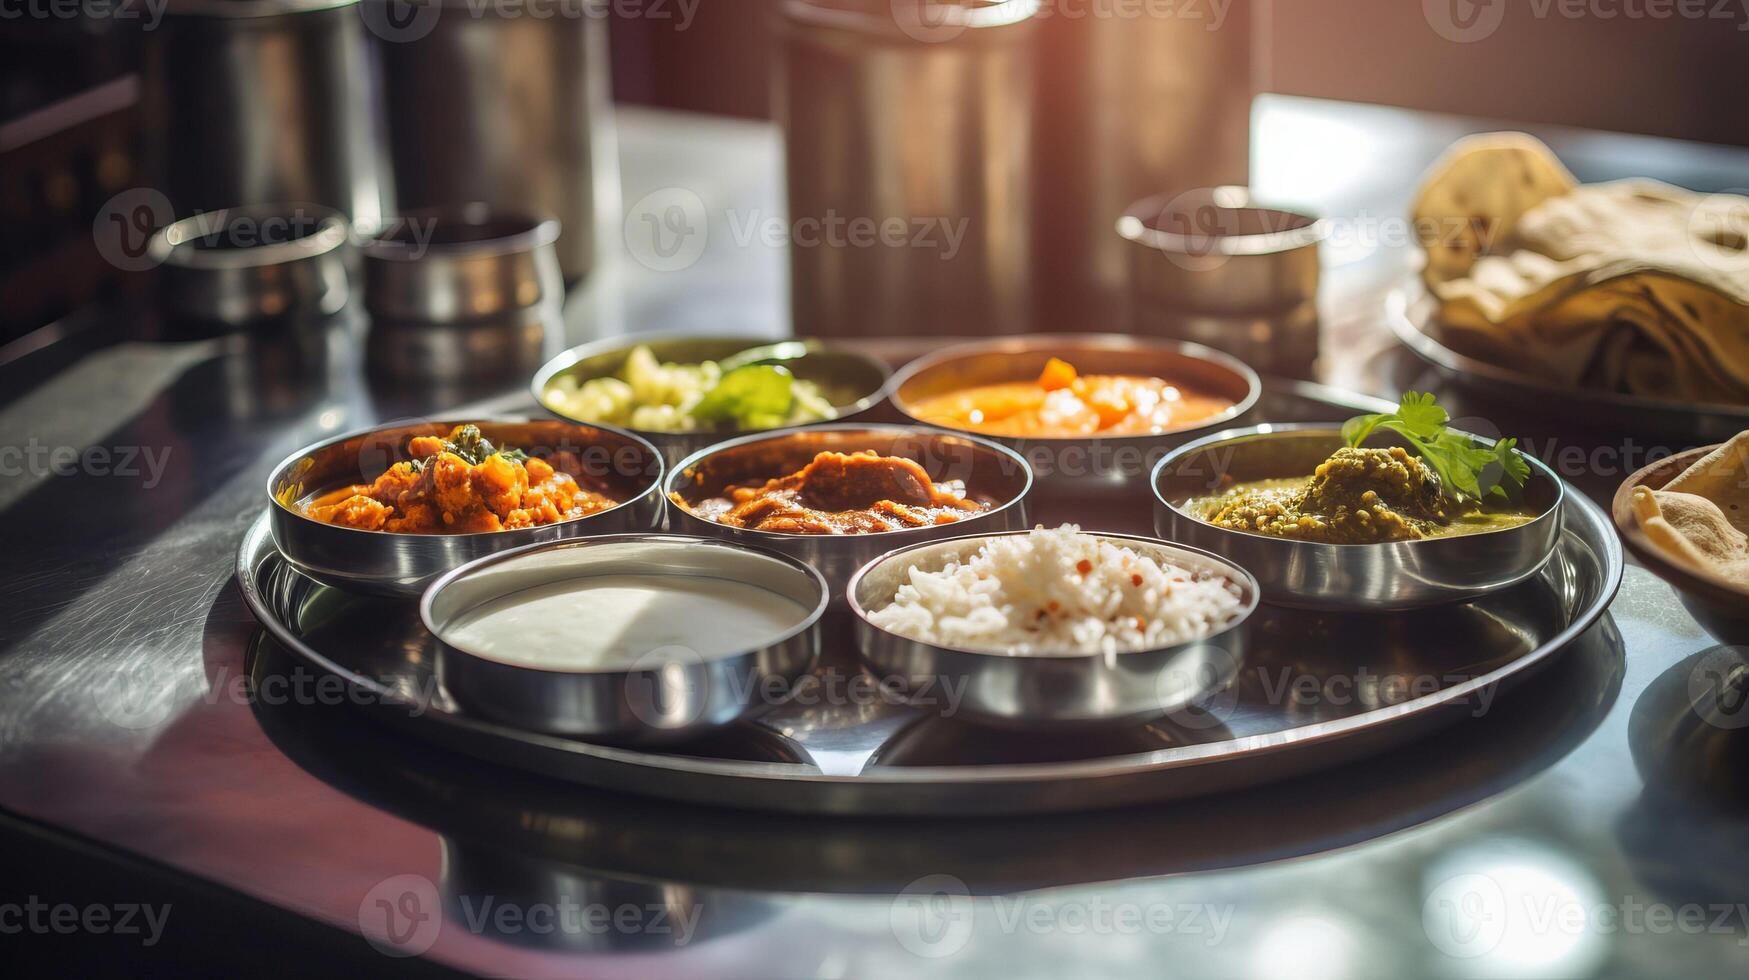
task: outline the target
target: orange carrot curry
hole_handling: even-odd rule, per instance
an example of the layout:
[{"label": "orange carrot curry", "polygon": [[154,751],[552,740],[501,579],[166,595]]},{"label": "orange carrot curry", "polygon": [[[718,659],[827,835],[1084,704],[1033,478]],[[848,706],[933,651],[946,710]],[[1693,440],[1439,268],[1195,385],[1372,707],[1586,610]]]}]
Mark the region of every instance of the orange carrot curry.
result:
[{"label": "orange carrot curry", "polygon": [[980,385],[919,400],[911,413],[923,422],[975,432],[1012,437],[1049,438],[1146,435],[1176,431],[1203,422],[1232,408],[1235,401],[1156,377],[1124,375],[1080,375],[1070,363],[1051,357],[1036,380]]},{"label": "orange carrot curry", "polygon": [[371,484],[355,484],[317,495],[302,508],[310,519],[350,528],[401,533],[452,534],[507,530],[556,523],[608,509],[619,503],[599,491],[581,486],[571,474],[556,469],[551,463],[514,449],[494,447],[474,425],[457,426],[446,439],[429,436],[413,437],[407,447],[410,460],[394,464]]}]

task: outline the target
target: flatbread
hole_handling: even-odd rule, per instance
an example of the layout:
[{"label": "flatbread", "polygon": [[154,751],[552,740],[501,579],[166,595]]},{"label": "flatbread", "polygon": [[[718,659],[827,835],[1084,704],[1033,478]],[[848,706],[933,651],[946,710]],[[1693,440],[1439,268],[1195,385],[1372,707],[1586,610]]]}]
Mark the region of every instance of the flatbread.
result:
[{"label": "flatbread", "polygon": [[1638,525],[1656,547],[1697,572],[1724,580],[1729,585],[1749,591],[1749,431],[1743,432],[1697,461],[1657,490],[1639,485],[1632,490],[1631,505]]},{"label": "flatbread", "polygon": [[1739,434],[1696,462],[1665,485],[1664,492],[1677,492],[1701,497],[1716,505],[1730,525],[1741,534],[1749,535],[1749,431]]},{"label": "flatbread", "polygon": [[1478,257],[1498,248],[1498,243],[1510,241],[1520,218],[1544,201],[1566,193],[1577,186],[1577,181],[1546,145],[1524,133],[1504,132],[1469,136],[1454,143],[1430,168],[1410,209],[1417,235],[1428,258],[1423,272],[1430,284],[1465,275]]},{"label": "flatbread", "polygon": [[[1443,278],[1428,272],[1428,284],[1440,304],[1436,333],[1454,348],[1571,386],[1593,387],[1669,400],[1749,403],[1749,239],[1740,228],[1749,214],[1749,199],[1727,195],[1703,195],[1652,180],[1637,179],[1574,187],[1543,197],[1526,190],[1504,203],[1506,235],[1498,237],[1459,274]],[[1449,268],[1457,268],[1456,251],[1442,253]],[[1495,179],[1510,183],[1523,164]]]}]

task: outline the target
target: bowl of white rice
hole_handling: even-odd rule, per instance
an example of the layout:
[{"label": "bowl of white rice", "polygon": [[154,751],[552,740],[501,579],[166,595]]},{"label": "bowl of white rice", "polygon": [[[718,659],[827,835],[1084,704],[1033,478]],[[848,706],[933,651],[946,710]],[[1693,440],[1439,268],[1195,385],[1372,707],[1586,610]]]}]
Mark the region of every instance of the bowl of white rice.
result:
[{"label": "bowl of white rice", "polygon": [[1147,537],[1087,532],[1068,526],[953,538],[890,552],[862,567],[848,583],[847,594],[863,659],[883,685],[899,691],[919,706],[961,711],[975,719],[1027,723],[1114,723],[1172,714],[1223,687],[1235,676],[1245,653],[1245,623],[1258,604],[1259,586],[1247,571],[1211,553]]}]

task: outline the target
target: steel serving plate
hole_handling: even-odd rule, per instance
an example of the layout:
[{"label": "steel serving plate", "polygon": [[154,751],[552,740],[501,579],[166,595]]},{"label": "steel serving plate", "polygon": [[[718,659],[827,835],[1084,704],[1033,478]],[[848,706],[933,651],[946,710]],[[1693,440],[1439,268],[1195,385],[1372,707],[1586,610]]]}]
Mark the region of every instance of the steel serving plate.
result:
[{"label": "steel serving plate", "polygon": [[[494,722],[460,708],[435,679],[436,641],[421,625],[415,604],[328,588],[294,570],[274,548],[266,514],[246,532],[238,554],[238,577],[243,597],[273,640],[314,669],[344,678],[378,718],[411,734],[468,755],[573,782],[690,803],[806,813],[933,815],[1019,813],[1088,809],[1197,795],[1303,773],[1384,748],[1485,709],[1496,692],[1528,675],[1597,622],[1620,584],[1623,568],[1621,544],[1601,509],[1576,494],[1568,494],[1561,545],[1534,578],[1478,600],[1403,614],[1348,616],[1263,606],[1251,617],[1248,657],[1232,684],[1173,718],[1107,729],[1037,735],[973,724],[953,713],[893,703],[873,683],[834,689],[854,646],[848,630],[824,635],[821,663],[791,699],[702,739],[656,752],[601,745]],[[1307,685],[1328,695],[1308,699],[1286,693]],[[951,707],[951,692],[943,691],[937,703]]]},{"label": "steel serving plate", "polygon": [[1459,384],[1533,408],[1538,414],[1551,414],[1578,421],[1589,427],[1680,436],[1696,441],[1721,442],[1749,428],[1749,406],[1714,403],[1684,403],[1592,389],[1551,385],[1541,378],[1455,351],[1439,340],[1429,328],[1435,320],[1435,302],[1418,281],[1411,281],[1386,295],[1385,319],[1400,342],[1425,363]]}]

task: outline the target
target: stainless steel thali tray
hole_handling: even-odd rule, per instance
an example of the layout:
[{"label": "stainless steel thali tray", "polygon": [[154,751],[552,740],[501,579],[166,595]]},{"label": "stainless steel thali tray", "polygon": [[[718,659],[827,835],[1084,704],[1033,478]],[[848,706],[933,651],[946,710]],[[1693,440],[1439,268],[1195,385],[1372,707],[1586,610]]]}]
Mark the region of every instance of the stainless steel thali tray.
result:
[{"label": "stainless steel thali tray", "polygon": [[1551,385],[1544,380],[1452,350],[1426,330],[1433,316],[1433,301],[1419,282],[1411,281],[1392,290],[1386,297],[1386,319],[1397,338],[1418,358],[1457,383],[1522,404],[1533,405],[1539,414],[1555,414],[1578,420],[1591,427],[1610,427],[1632,432],[1649,432],[1686,437],[1700,442],[1723,441],[1749,427],[1749,407],[1712,403],[1681,403],[1614,392]]},{"label": "stainless steel thali tray", "polygon": [[[756,718],[658,752],[599,745],[493,723],[465,713],[438,687],[433,670],[435,640],[422,628],[413,602],[351,594],[316,583],[295,571],[275,552],[264,516],[243,537],[237,575],[245,600],[274,640],[319,672],[338,676],[377,717],[417,736],[481,759],[584,784],[684,802],[803,813],[929,815],[1064,811],[1185,797],[1304,773],[1401,742],[1466,715],[1484,714],[1496,694],[1548,660],[1596,622],[1621,583],[1622,552],[1607,518],[1596,505],[1570,492],[1563,536],[1552,561],[1534,579],[1473,603],[1400,614],[1361,616],[1263,608],[1254,617],[1250,652],[1231,685],[1191,713],[1121,729],[1041,733],[982,727],[944,713],[899,705],[867,683],[858,683],[848,623],[830,628],[816,682]],[[1074,515],[1043,514],[1046,523]]]}]

